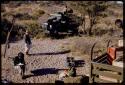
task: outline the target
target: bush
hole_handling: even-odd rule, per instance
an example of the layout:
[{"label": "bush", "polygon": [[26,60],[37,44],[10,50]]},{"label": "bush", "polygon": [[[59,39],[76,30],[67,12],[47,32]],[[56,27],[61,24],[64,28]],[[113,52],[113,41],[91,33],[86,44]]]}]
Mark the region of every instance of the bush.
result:
[{"label": "bush", "polygon": [[93,29],[93,35],[100,36],[101,36],[109,32],[109,29],[101,29],[101,27],[97,27],[99,28]]},{"label": "bush", "polygon": [[39,9],[40,10],[33,11],[35,12],[31,15],[34,17],[38,19],[38,18],[44,14],[46,13],[44,11]]},{"label": "bush", "polygon": [[42,10],[38,10],[39,15],[42,15],[46,13]]},{"label": "bush", "polygon": [[9,12],[7,12],[3,13],[3,17],[7,17],[14,16],[18,19],[21,20],[36,20],[45,13],[44,11],[40,10],[36,12],[35,12],[31,15],[28,13],[22,13],[13,11]]},{"label": "bush", "polygon": [[37,36],[37,38],[41,37],[40,33],[41,35],[43,31],[41,26],[36,22],[28,22],[30,23],[25,23],[25,25],[31,34],[33,38]]},{"label": "bush", "polygon": [[46,38],[48,36],[44,36],[46,35],[42,32],[38,32],[40,33],[36,34],[35,38],[38,39],[42,38]]},{"label": "bush", "polygon": [[18,13],[14,16],[17,16],[15,17],[21,20],[27,20],[34,19],[32,20],[36,19],[36,18],[32,16],[27,13]]},{"label": "bush", "polygon": [[7,33],[5,31],[1,31],[1,40],[2,42],[0,43],[5,43],[6,41]]},{"label": "bush", "polygon": [[1,12],[5,12],[6,10],[5,11],[5,6],[3,5],[1,5]]},{"label": "bush", "polygon": [[45,2],[40,2],[40,7],[47,5]]},{"label": "bush", "polygon": [[14,12],[5,12],[5,14],[4,12],[2,16],[7,18],[14,15]]},{"label": "bush", "polygon": [[20,1],[11,1],[8,3],[8,7],[13,8],[15,8],[21,6],[22,2]]},{"label": "bush", "polygon": [[[8,31],[9,31],[12,25],[12,23],[6,19],[2,18],[1,23],[2,29],[1,29],[2,43],[5,43]],[[10,39],[10,43],[12,40],[12,42],[16,40],[18,40],[22,38],[23,37],[19,35],[23,33],[21,32],[20,34],[19,32],[19,28],[22,27],[16,24],[14,24],[13,28],[10,34],[9,41]],[[18,37],[15,37],[16,36]]]}]

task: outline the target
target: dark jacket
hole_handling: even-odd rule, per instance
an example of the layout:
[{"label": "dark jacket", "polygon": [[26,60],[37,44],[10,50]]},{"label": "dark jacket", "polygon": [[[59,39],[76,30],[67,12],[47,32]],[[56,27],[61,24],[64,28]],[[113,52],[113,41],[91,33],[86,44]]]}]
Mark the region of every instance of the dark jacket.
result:
[{"label": "dark jacket", "polygon": [[25,35],[24,37],[25,43],[30,44],[31,44],[31,40],[29,35]]},{"label": "dark jacket", "polygon": [[23,57],[22,55],[19,59],[19,56],[15,56],[17,57],[13,58],[14,64],[15,67],[17,64],[21,63],[25,65],[24,55]]}]

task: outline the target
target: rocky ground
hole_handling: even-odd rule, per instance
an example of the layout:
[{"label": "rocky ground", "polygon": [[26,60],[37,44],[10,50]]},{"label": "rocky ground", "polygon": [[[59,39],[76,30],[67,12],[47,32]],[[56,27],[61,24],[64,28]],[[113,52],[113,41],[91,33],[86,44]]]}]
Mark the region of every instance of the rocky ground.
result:
[{"label": "rocky ground", "polygon": [[[12,64],[12,60],[9,58],[7,57],[13,57],[17,55],[20,51],[24,52],[24,44],[23,40],[13,43],[10,44],[10,48],[7,51],[6,57],[5,58],[2,56],[2,79],[6,79],[12,81],[16,83],[50,83],[54,83],[56,79],[57,81],[59,78],[59,74],[62,70],[67,68],[66,65],[66,57],[74,57],[78,59],[78,58],[85,61],[85,63],[83,67],[77,67],[77,75],[88,75],[89,73],[89,65],[88,60],[86,56],[76,56],[72,54],[72,52],[68,51],[71,49],[65,48],[66,45],[71,44],[74,39],[72,38],[66,38],[68,39],[53,40],[47,39],[41,40],[43,39],[36,40],[32,40],[32,47],[30,51],[30,55],[29,56],[25,56],[26,66],[26,72],[27,78],[24,80],[23,81],[19,75],[16,70],[15,71]],[[2,45],[2,55],[3,55],[5,45]],[[34,74],[32,73],[33,71],[34,73]],[[34,75],[35,74],[37,75]]]}]

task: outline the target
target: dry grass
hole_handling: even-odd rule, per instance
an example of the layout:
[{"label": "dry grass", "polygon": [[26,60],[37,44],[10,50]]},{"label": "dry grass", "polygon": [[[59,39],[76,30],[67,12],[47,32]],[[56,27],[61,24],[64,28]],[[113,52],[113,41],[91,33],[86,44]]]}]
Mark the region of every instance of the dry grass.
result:
[{"label": "dry grass", "polygon": [[80,37],[75,37],[78,39],[73,38],[75,39],[73,43],[72,41],[72,44],[67,45],[66,47],[71,50],[73,56],[74,55],[81,56],[85,55],[90,56],[91,50],[92,47],[95,42],[97,42],[97,44],[95,46],[93,51],[94,55],[95,56],[99,56],[103,54],[103,53],[107,51],[107,48],[108,40],[111,40],[111,44],[110,42],[109,46],[114,45],[112,46],[117,46],[118,42],[116,42],[120,39],[117,37],[110,36],[106,34],[106,35],[100,37],[94,36],[90,37],[86,36]]},{"label": "dry grass", "polygon": [[[25,4],[21,4],[21,5],[17,3],[12,3],[9,5],[3,5],[1,6],[5,8],[5,9],[2,14],[4,17],[8,18],[9,16],[16,15],[21,15],[21,17],[17,18],[20,20],[16,21],[21,23],[19,24],[22,24],[26,22],[23,20],[31,20],[31,21],[33,20],[38,23],[42,22],[43,20],[46,21],[42,18],[44,17],[47,18],[49,17],[46,17],[47,15],[48,14],[60,11],[62,11],[61,8],[62,10],[64,6],[61,7],[60,5],[58,6],[59,5],[54,6],[52,5],[49,7],[45,5],[41,6],[40,3],[35,3]],[[99,18],[97,22],[98,22],[97,25],[94,26],[92,30],[93,34],[99,36],[101,36],[107,34],[111,34],[112,30],[112,28],[115,29],[114,25],[114,21],[118,18],[122,19],[123,17],[123,9],[122,11],[120,7],[112,6],[111,6],[106,10],[108,15],[108,16],[104,18]],[[86,29],[88,32],[89,24],[89,19],[86,19]],[[78,11],[76,10],[73,11],[78,13],[75,13],[79,15]],[[14,5],[13,7],[11,4],[15,4]],[[46,15],[44,16],[42,17],[42,15]],[[39,20],[38,22],[36,21]]]},{"label": "dry grass", "polygon": [[[71,49],[73,53],[74,52],[76,51],[76,50],[84,54],[89,54],[90,52],[91,47],[96,40],[98,40],[98,37],[95,36],[100,36],[102,37],[102,39],[100,37],[101,43],[105,43],[103,38],[105,37],[105,36],[108,37],[112,36],[114,33],[115,31],[116,33],[120,31],[120,30],[115,27],[114,21],[118,18],[122,19],[123,17],[123,9],[122,11],[120,7],[112,6],[110,6],[107,10],[107,12],[108,16],[104,18],[100,18],[98,19],[98,23],[93,27],[92,31],[94,35],[94,36],[90,37],[84,36],[86,37],[78,38],[76,36],[75,40],[76,42],[71,43],[73,44],[62,46],[62,49]],[[42,20],[38,22],[37,22],[37,18],[38,20],[40,16],[41,17],[45,12],[45,14],[48,13],[57,11],[57,8],[60,9],[62,8],[60,6],[56,6],[48,7],[45,5],[41,6],[40,4],[35,4],[35,3],[33,4],[22,4],[18,6],[15,4],[16,7],[15,8],[12,6],[8,7],[10,6],[5,6],[5,9],[3,15],[6,17],[17,14],[22,14],[26,15],[25,12],[26,14],[27,12],[27,16],[22,16],[25,17],[21,20],[18,20],[15,22],[21,25],[25,25],[29,30],[33,32],[35,30],[39,30],[40,26],[36,23],[42,22]],[[38,39],[42,37],[44,35],[41,33],[36,33],[38,34],[34,37]],[[89,26],[89,21],[87,18],[86,23],[86,30],[88,30]],[[27,18],[28,16],[30,17],[30,16],[34,18]],[[100,48],[102,47],[98,47],[102,50],[104,50]],[[50,9],[54,8],[53,9],[53,10]],[[73,10],[76,11],[78,10]],[[99,45],[102,46],[104,45]],[[77,14],[79,14],[78,12]]]},{"label": "dry grass", "polygon": [[[43,10],[38,6],[40,5],[33,4],[29,4],[25,5],[27,4],[22,4],[21,6],[15,7],[16,8],[6,6],[6,8],[5,6],[6,11],[4,11],[4,16],[8,17],[9,16],[16,15],[20,15],[19,19],[21,17],[23,17],[21,18],[25,20],[26,19],[37,19],[45,13],[44,10]],[[18,17],[17,16],[17,18],[18,18]],[[28,18],[28,17],[29,17],[30,18]]]},{"label": "dry grass", "polygon": [[40,10],[37,10],[33,11],[32,16],[37,17],[38,17],[42,16],[45,12],[44,11],[39,9]]}]

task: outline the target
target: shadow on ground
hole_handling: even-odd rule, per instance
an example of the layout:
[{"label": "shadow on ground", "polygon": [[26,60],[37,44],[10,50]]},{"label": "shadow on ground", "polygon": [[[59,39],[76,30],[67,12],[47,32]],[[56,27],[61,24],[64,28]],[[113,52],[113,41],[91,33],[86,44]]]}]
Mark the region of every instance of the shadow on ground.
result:
[{"label": "shadow on ground", "polygon": [[25,79],[30,77],[39,76],[50,74],[58,74],[58,71],[62,70],[66,70],[65,69],[61,69],[51,68],[41,68],[43,69],[39,69],[31,70],[31,73],[33,74],[25,75],[25,76],[24,80]]},{"label": "shadow on ground", "polygon": [[42,68],[44,69],[39,69],[33,70],[30,72],[34,74],[34,76],[44,75],[51,74],[57,74],[59,69],[51,68]]},{"label": "shadow on ground", "polygon": [[85,65],[85,61],[83,60],[75,60],[75,67],[83,67]]},{"label": "shadow on ground", "polygon": [[43,53],[37,53],[29,54],[29,56],[33,56],[44,55],[53,55],[64,54],[72,52],[70,50],[66,50],[64,51],[59,52],[55,52]]}]

